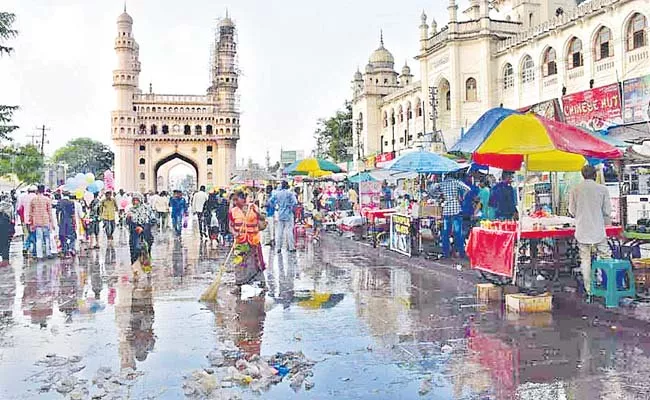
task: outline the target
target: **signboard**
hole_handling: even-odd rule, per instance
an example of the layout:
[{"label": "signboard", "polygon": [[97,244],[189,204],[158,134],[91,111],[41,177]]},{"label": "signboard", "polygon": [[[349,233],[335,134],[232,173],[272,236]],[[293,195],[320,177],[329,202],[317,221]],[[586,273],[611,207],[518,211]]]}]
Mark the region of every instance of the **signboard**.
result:
[{"label": "signboard", "polygon": [[596,131],[608,128],[622,123],[622,117],[620,92],[618,83],[613,84],[580,92],[562,97],[563,110],[566,122],[572,125],[578,126]]},{"label": "signboard", "polygon": [[365,162],[365,166],[366,168],[371,170],[375,168],[375,156],[370,156],[366,158]]},{"label": "signboard", "polygon": [[626,80],[623,84],[623,118],[625,123],[630,123],[650,121],[650,74],[642,77]]},{"label": "signboard", "polygon": [[378,168],[382,168],[391,162],[395,158],[395,154],[393,152],[389,152],[387,153],[383,153],[376,156],[375,161],[375,166]]},{"label": "signboard", "polygon": [[527,112],[532,112],[548,119],[559,121],[563,122],[564,120],[558,99],[555,98],[532,105],[527,107],[519,108],[518,111],[526,113]]},{"label": "signboard", "polygon": [[391,215],[390,228],[390,244],[389,248],[392,250],[410,257],[411,255],[411,236],[410,232],[411,224],[411,217],[406,215],[396,214]]},{"label": "signboard", "polygon": [[379,208],[380,204],[381,195],[382,191],[381,182],[375,181],[368,182],[359,182],[359,199],[361,208],[368,208],[372,209]]},{"label": "signboard", "polygon": [[281,164],[285,165],[286,164],[291,164],[296,161],[297,161],[297,151],[283,151],[285,150],[281,151]]}]

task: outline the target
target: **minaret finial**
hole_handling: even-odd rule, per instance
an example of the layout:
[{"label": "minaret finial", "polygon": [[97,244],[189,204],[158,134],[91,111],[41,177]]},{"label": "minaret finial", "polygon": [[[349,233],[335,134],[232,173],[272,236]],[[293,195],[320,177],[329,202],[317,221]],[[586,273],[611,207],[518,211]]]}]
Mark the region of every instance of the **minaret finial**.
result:
[{"label": "minaret finial", "polygon": [[382,47],[384,46],[383,33],[383,29],[380,29],[380,43]]},{"label": "minaret finial", "polygon": [[229,12],[227,7],[226,10],[226,18],[229,18]]},{"label": "minaret finial", "polygon": [[128,12],[127,11],[126,2],[126,0],[124,2],[124,13]]}]

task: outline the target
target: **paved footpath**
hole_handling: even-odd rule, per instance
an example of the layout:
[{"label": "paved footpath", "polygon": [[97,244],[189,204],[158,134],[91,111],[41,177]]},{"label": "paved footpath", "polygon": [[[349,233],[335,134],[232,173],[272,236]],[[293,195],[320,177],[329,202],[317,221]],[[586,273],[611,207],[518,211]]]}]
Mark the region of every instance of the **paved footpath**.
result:
[{"label": "paved footpath", "polygon": [[[150,279],[132,279],[125,233],[121,232],[114,247],[83,253],[76,261],[54,260],[41,263],[24,261],[15,244],[11,266],[0,271],[0,399],[124,398],[137,399],[227,398],[298,399],[638,399],[650,398],[650,343],[647,323],[624,313],[609,313],[595,305],[583,306],[570,296],[560,296],[554,313],[527,315],[506,314],[501,307],[478,307],[474,298],[475,273],[439,263],[409,258],[332,235],[325,235],[321,244],[278,255],[266,248],[268,290],[264,298],[242,300],[223,285],[216,305],[205,305],[196,300],[211,280],[226,250],[213,251],[201,245],[190,230],[178,241],[165,234],[157,236],[153,251],[154,271]],[[286,378],[264,378],[269,363]]]}]

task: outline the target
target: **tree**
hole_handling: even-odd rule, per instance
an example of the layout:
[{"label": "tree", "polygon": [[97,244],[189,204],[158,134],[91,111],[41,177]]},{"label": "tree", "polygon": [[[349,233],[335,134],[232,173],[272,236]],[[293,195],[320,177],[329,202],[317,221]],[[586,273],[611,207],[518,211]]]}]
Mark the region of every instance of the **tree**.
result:
[{"label": "tree", "polygon": [[[0,57],[4,54],[8,55],[15,49],[4,45],[4,42],[15,37],[18,34],[16,30],[12,29],[12,25],[15,20],[15,14],[0,11]],[[19,127],[15,125],[11,124],[13,113],[19,108],[16,106],[0,105],[0,139],[11,140],[9,134]]]},{"label": "tree", "polygon": [[319,119],[317,128],[314,134],[316,141],[316,147],[313,152],[315,157],[324,158],[329,158],[337,162],[349,161],[351,157],[348,153],[348,149],[352,144],[352,107],[350,102],[346,101],[343,110],[337,110],[334,116],[327,119]]},{"label": "tree", "polygon": [[54,163],[62,163],[67,164],[67,174],[72,175],[91,172],[99,179],[103,179],[103,173],[108,169],[112,168],[114,158],[114,154],[108,146],[101,142],[88,138],[78,138],[70,141],[63,147],[56,150],[51,160]]},{"label": "tree", "polygon": [[41,181],[44,162],[39,149],[32,144],[23,146],[11,146],[3,148],[0,154],[0,175],[4,177],[15,177],[19,182],[19,186],[33,184]]}]

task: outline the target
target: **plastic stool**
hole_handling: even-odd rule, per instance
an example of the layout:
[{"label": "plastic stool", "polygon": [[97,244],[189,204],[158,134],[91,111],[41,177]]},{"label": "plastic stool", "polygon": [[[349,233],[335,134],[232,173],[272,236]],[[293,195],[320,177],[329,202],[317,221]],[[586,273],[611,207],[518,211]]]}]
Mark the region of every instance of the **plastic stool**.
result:
[{"label": "plastic stool", "polygon": [[591,295],[605,298],[605,306],[609,308],[618,307],[620,299],[624,297],[635,297],[635,281],[631,263],[627,260],[611,259],[593,260],[591,271]]}]

